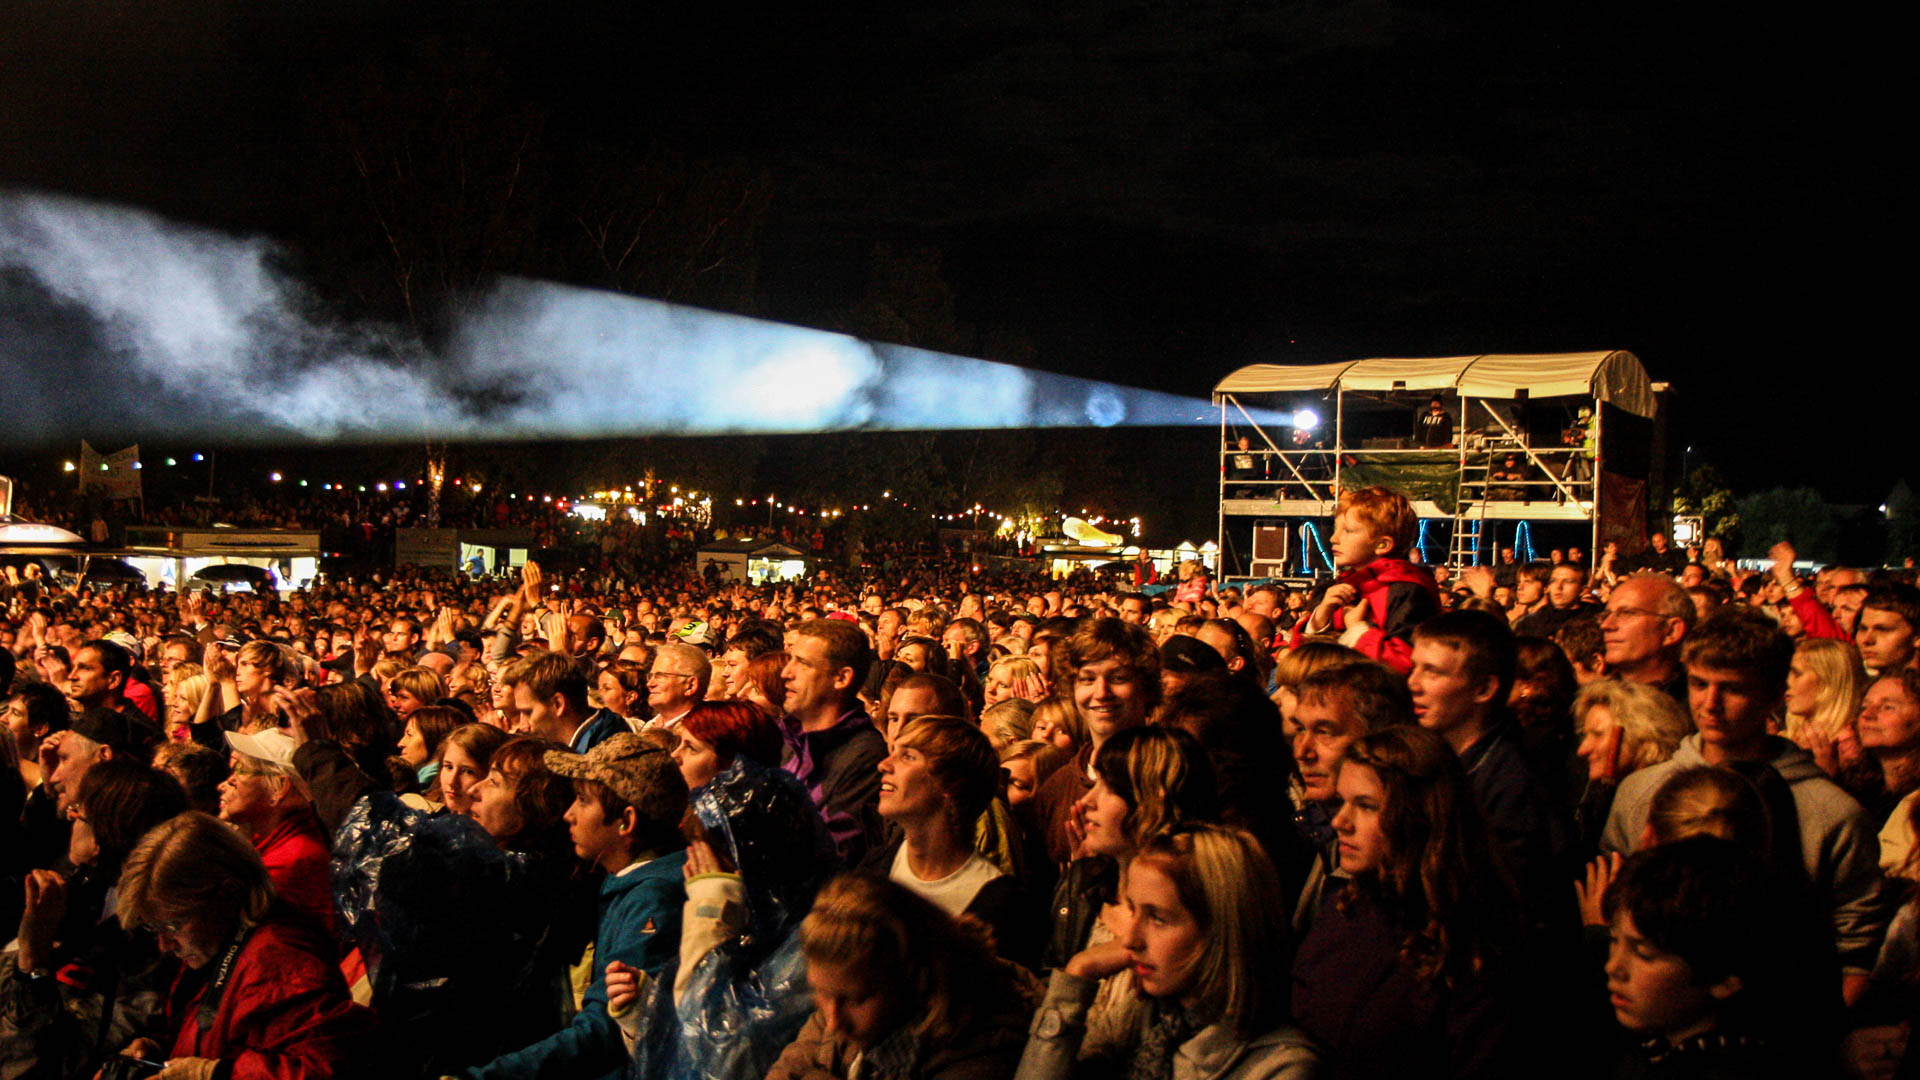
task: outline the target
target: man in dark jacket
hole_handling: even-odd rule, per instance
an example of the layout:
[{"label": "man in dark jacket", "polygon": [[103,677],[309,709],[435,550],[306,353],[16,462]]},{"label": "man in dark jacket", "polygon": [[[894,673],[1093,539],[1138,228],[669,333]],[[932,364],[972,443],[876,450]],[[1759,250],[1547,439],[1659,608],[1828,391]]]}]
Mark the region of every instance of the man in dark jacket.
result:
[{"label": "man in dark jacket", "polygon": [[1516,649],[1512,633],[1498,617],[1477,610],[1442,613],[1413,630],[1413,669],[1407,678],[1418,723],[1442,736],[1459,756],[1495,840],[1500,843],[1530,904],[1562,900],[1571,829],[1561,808],[1552,802],[1545,784],[1528,767],[1518,740],[1507,729],[1505,703],[1513,679]]},{"label": "man in dark jacket", "polygon": [[852,622],[825,618],[803,621],[794,633],[782,677],[786,690],[788,715],[782,723],[788,745],[784,767],[805,784],[829,829],[842,860],[855,866],[881,835],[881,823],[876,809],[881,779],[876,767],[887,754],[886,742],[862,708],[856,695],[872,663],[872,651],[863,632]]},{"label": "man in dark jacket", "polygon": [[1598,606],[1580,599],[1587,583],[1584,567],[1571,563],[1554,564],[1547,575],[1545,586],[1545,604],[1522,618],[1514,625],[1515,633],[1550,638],[1569,622],[1584,615],[1598,614]]}]

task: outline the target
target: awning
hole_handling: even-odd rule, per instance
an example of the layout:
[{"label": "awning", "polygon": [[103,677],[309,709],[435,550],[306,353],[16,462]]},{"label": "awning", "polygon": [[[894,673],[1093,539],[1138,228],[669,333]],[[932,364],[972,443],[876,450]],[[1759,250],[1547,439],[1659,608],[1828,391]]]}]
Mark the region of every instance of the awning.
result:
[{"label": "awning", "polygon": [[1375,358],[1333,364],[1299,365],[1255,364],[1234,371],[1216,385],[1214,394],[1277,393],[1331,390],[1432,392],[1450,390],[1469,397],[1512,399],[1524,390],[1528,397],[1591,396],[1639,416],[1651,417],[1654,410],[1653,394],[1644,368],[1634,353],[1618,350],[1559,354],[1500,354],[1431,358]]}]

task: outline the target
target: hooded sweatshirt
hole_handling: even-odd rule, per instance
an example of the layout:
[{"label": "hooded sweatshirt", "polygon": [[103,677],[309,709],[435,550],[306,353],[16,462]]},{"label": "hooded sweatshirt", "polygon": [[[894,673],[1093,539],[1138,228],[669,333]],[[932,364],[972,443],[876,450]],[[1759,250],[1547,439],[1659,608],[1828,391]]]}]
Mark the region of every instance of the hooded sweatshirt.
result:
[{"label": "hooded sweatshirt", "polygon": [[[1794,804],[1805,871],[1817,901],[1831,914],[1836,947],[1846,973],[1870,972],[1886,927],[1887,913],[1881,899],[1881,877],[1875,831],[1861,805],[1825,775],[1806,751],[1784,738],[1767,737],[1767,761],[1788,785]],[[1671,760],[1635,771],[1620,782],[1601,841],[1602,852],[1629,853],[1636,849],[1646,825],[1654,795],[1666,780],[1681,769],[1708,764],[1703,755],[1701,737],[1697,732],[1684,739]]]},{"label": "hooded sweatshirt", "polygon": [[[1344,611],[1335,614],[1331,628],[1339,632],[1341,642],[1405,675],[1411,670],[1411,638],[1414,626],[1440,612],[1439,592],[1429,568],[1401,558],[1380,557],[1342,573],[1337,582],[1353,587],[1367,612],[1367,623],[1347,626]],[[1294,628],[1289,644],[1294,647],[1304,641],[1308,618]]]}]

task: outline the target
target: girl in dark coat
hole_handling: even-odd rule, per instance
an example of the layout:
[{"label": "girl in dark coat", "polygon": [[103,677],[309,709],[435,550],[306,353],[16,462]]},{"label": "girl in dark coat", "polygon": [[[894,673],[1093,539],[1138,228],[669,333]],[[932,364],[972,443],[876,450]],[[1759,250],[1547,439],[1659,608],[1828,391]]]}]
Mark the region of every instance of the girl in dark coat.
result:
[{"label": "girl in dark coat", "polygon": [[1512,1003],[1501,975],[1517,931],[1518,896],[1497,858],[1464,771],[1445,741],[1425,728],[1391,727],[1354,741],[1342,761],[1336,784],[1343,806],[1334,819],[1341,866],[1353,878],[1347,889],[1329,894],[1300,949],[1293,972],[1296,1021],[1324,1048],[1333,1074],[1343,1077],[1484,1077],[1511,1072]]}]

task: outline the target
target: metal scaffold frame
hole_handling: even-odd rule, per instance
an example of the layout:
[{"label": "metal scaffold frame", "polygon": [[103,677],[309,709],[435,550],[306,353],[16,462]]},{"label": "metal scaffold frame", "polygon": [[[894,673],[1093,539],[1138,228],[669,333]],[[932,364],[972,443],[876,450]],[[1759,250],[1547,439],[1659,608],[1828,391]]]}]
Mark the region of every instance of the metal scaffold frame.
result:
[{"label": "metal scaffold frame", "polygon": [[[1307,366],[1255,365],[1232,373],[1213,389],[1221,412],[1217,536],[1224,557],[1229,548],[1229,518],[1282,519],[1306,523],[1331,517],[1341,489],[1364,465],[1368,484],[1400,465],[1449,465],[1454,473],[1451,510],[1434,498],[1413,498],[1415,512],[1423,521],[1444,520],[1449,526],[1448,563],[1459,566],[1471,545],[1476,557],[1486,521],[1586,523],[1590,551],[1599,551],[1602,537],[1600,480],[1606,467],[1601,427],[1604,404],[1650,420],[1655,416],[1655,387],[1632,352],[1610,352],[1368,360]],[[1455,432],[1445,448],[1350,445],[1350,392],[1377,408],[1384,399],[1453,395]],[[1551,400],[1591,410],[1579,445],[1538,445],[1513,419],[1514,404]],[[1291,407],[1267,407],[1277,394],[1283,406],[1306,395],[1333,399],[1332,445],[1290,446],[1276,435]],[[1233,429],[1254,434],[1245,451],[1228,443]],[[1519,472],[1496,477],[1500,462],[1511,454],[1521,466]],[[1306,549],[1310,530],[1292,531],[1289,548]],[[1317,557],[1304,549],[1301,568]]]}]

